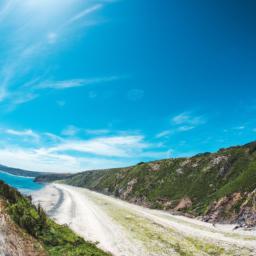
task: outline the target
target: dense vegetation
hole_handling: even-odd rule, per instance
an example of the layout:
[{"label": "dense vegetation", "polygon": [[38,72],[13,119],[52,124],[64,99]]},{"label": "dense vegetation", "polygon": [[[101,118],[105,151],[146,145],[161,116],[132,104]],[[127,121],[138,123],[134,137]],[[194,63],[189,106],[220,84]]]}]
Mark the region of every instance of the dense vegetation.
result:
[{"label": "dense vegetation", "polygon": [[7,205],[7,211],[16,224],[17,224],[29,234],[38,240],[44,247],[50,256],[104,256],[108,255],[99,249],[93,244],[85,241],[80,237],[70,230],[67,226],[59,225],[54,222],[47,217],[40,205],[37,207],[32,204],[29,198],[27,198],[22,195],[16,190],[12,188],[0,181],[0,196],[6,201]]},{"label": "dense vegetation", "polygon": [[178,211],[196,216],[201,215],[208,221],[235,222],[244,219],[248,220],[250,225],[256,225],[256,141],[249,144],[220,150],[216,153],[208,153],[200,154],[190,158],[185,158],[169,159],[147,163],[141,163],[132,167],[106,170],[102,171],[90,171],[72,175],[62,181],[67,184],[77,186],[84,187],[104,193],[114,195],[128,201],[154,208]]}]

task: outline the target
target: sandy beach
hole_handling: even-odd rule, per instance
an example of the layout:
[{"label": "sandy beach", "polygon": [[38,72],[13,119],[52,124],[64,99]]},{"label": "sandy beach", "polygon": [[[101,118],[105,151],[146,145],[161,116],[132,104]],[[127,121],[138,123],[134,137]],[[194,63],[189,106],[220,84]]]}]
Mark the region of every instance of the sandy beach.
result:
[{"label": "sandy beach", "polygon": [[175,216],[163,211],[153,210],[148,209],[122,201],[118,199],[80,188],[59,184],[47,185],[44,189],[33,193],[32,197],[35,203],[40,203],[49,216],[61,224],[67,224],[77,233],[86,239],[97,243],[99,247],[117,256],[159,256],[180,255],[184,253],[191,255],[256,255],[256,231],[233,230],[234,225],[216,225],[214,228],[211,224],[180,216]]}]

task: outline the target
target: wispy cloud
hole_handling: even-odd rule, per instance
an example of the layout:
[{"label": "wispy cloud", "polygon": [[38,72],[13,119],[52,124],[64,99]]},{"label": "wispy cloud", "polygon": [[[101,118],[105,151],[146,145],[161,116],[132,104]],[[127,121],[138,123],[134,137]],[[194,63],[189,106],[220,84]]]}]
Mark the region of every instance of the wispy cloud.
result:
[{"label": "wispy cloud", "polygon": [[101,168],[99,169],[105,168],[123,166],[124,162],[117,160],[110,159],[104,158],[88,157],[75,157],[65,154],[56,154],[44,152],[39,150],[31,149],[26,149],[19,147],[12,147],[0,148],[0,162],[3,164],[15,167],[31,170],[37,171],[54,172],[76,172],[84,170],[96,169]]},{"label": "wispy cloud", "polygon": [[92,13],[98,11],[98,10],[103,8],[103,4],[96,4],[90,7],[86,8],[80,12],[76,14],[68,20],[65,24],[65,26],[69,25],[82,19]]},{"label": "wispy cloud", "polygon": [[120,77],[116,76],[111,76],[107,77],[102,77],[86,79],[77,79],[61,81],[46,81],[42,82],[36,86],[39,89],[51,89],[60,90],[72,88],[87,86],[96,84],[105,83],[111,82],[114,81],[121,79]]},{"label": "wispy cloud", "polygon": [[180,126],[182,127],[178,127],[177,130],[183,132],[189,131],[194,129],[196,127],[194,126]]},{"label": "wispy cloud", "polygon": [[107,129],[84,129],[77,127],[73,125],[69,125],[60,133],[65,136],[74,136],[79,134],[85,134],[95,136],[100,136],[104,135],[112,133],[111,132],[111,131]]},{"label": "wispy cloud", "polygon": [[39,140],[40,136],[36,133],[34,132],[30,129],[24,130],[20,130],[9,129],[5,130],[6,135],[7,134],[16,136],[21,137],[30,137],[34,139]]},{"label": "wispy cloud", "polygon": [[206,121],[204,117],[202,116],[197,116],[190,114],[192,113],[186,112],[184,112],[178,115],[173,117],[172,119],[172,123],[174,123],[176,125],[184,125],[197,126],[205,123]]},{"label": "wispy cloud", "polygon": [[144,142],[144,136],[115,136],[113,137],[104,137],[87,140],[70,140],[66,141],[59,145],[55,147],[49,148],[49,152],[57,152],[74,151],[93,154],[102,156],[123,157],[130,157],[134,156],[142,150],[150,146]]},{"label": "wispy cloud", "polygon": [[[28,102],[37,98],[44,92],[38,89],[54,89],[58,90],[110,82],[118,79],[118,77],[112,76],[87,79],[73,79],[57,81],[51,80],[54,76],[51,72],[55,64],[44,66],[43,64],[53,51],[56,52],[61,49],[60,43],[64,41],[69,42],[73,41],[75,37],[70,35],[79,28],[82,33],[86,28],[79,25],[86,23],[93,24],[93,14],[113,1],[98,1],[98,3],[93,2],[79,3],[71,5],[69,1],[47,1],[43,0],[33,1],[23,1],[11,0],[0,3],[0,20],[3,24],[0,29],[0,32],[6,36],[1,40],[4,47],[1,54],[0,83],[0,104],[8,110],[13,110],[19,105]],[[38,74],[45,74],[37,82],[33,81],[38,78]],[[43,22],[46,14],[49,22]],[[90,15],[90,19],[85,18]],[[37,89],[34,87],[40,85]],[[51,79],[46,78],[51,76]]]},{"label": "wispy cloud", "polygon": [[171,120],[171,123],[176,126],[176,130],[182,132],[184,132],[192,130],[200,125],[202,125],[206,123],[206,118],[203,116],[201,116],[195,115],[190,112],[183,112],[178,115],[174,116]]},{"label": "wispy cloud", "polygon": [[147,142],[144,136],[140,134],[135,135],[127,133],[122,135],[118,134],[113,135],[113,132],[109,131],[110,135],[107,135],[107,130],[91,130],[81,129],[79,130],[89,132],[92,137],[88,139],[80,137],[76,134],[67,136],[57,135],[50,133],[39,133],[29,129],[19,130],[10,128],[5,130],[5,136],[1,138],[0,149],[0,163],[12,166],[34,170],[45,171],[55,171],[59,172],[68,171],[79,171],[89,169],[105,168],[125,166],[137,163],[143,159],[154,159],[166,157],[166,152],[161,150],[156,144]]},{"label": "wispy cloud", "polygon": [[156,137],[156,138],[160,138],[169,137],[171,135],[172,131],[170,130],[167,130],[163,131],[157,134]]},{"label": "wispy cloud", "polygon": [[12,99],[12,103],[8,105],[7,110],[10,111],[14,110],[17,106],[21,105],[36,99],[38,96],[37,94],[30,92],[26,92],[28,93],[14,93],[11,98]]},{"label": "wispy cloud", "polygon": [[4,3],[0,5],[0,22],[2,22],[8,15],[11,11],[16,1],[14,0],[10,0],[8,1],[4,1]]},{"label": "wispy cloud", "polygon": [[0,73],[0,102],[3,102],[8,96],[9,95],[8,90],[9,84],[11,80],[13,77],[14,73],[14,69],[13,65],[9,64],[7,64],[7,65],[1,68]]},{"label": "wispy cloud", "polygon": [[205,124],[206,123],[206,119],[204,116],[200,115],[196,115],[191,112],[183,112],[171,118],[171,120],[170,125],[171,125],[170,129],[164,130],[158,133],[155,137],[159,139],[162,138],[169,138],[171,134],[172,135],[182,132],[187,132],[192,130],[196,128],[201,125]]}]

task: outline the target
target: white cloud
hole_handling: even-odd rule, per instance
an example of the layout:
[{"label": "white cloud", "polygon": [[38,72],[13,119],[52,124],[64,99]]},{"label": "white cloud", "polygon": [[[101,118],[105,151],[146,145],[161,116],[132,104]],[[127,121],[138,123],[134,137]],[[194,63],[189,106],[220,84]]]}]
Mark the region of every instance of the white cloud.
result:
[{"label": "white cloud", "polygon": [[73,157],[69,155],[63,154],[48,154],[42,151],[31,149],[27,149],[16,147],[8,148],[0,148],[0,160],[1,164],[2,164],[14,167],[26,169],[35,171],[52,172],[76,172],[84,170],[108,168],[112,167],[125,166],[125,162],[120,161],[102,158],[98,158],[92,157],[88,158],[84,157],[81,158],[77,157]]},{"label": "white cloud", "polygon": [[[143,135],[129,131],[122,133],[118,132],[114,135],[113,131],[105,129],[91,130],[70,126],[66,128],[65,136],[62,136],[47,132],[40,133],[29,129],[22,130],[10,128],[1,128],[0,137],[2,135],[0,142],[0,164],[5,164],[11,166],[32,170],[50,172],[74,172],[91,169],[118,167],[131,165],[146,159],[153,160],[167,157],[166,152],[160,151],[163,147],[158,144],[147,142]],[[85,133],[94,137],[86,140]],[[77,131],[79,131],[79,135],[83,137],[78,137]]]},{"label": "white cloud", "polygon": [[[6,47],[1,55],[0,84],[0,104],[4,106],[7,110],[12,110],[19,105],[30,101],[41,95],[42,91],[36,91],[35,83],[26,82],[29,76],[33,82],[38,73],[44,74],[44,79],[49,81],[44,88],[62,89],[89,85],[93,84],[114,81],[117,77],[107,77],[88,79],[71,79],[67,81],[51,81],[45,77],[55,77],[51,73],[52,67],[56,67],[55,63],[45,66],[46,60],[52,51],[57,52],[60,48],[57,44],[61,39],[68,43],[78,37],[73,36],[74,31],[78,32],[75,28],[79,28],[79,34],[86,28],[81,26],[80,21],[86,21],[92,25],[95,18],[92,14],[113,1],[101,1],[96,4],[89,1],[73,4],[69,1],[31,0],[23,1],[11,0],[0,2],[0,20],[3,24],[0,29],[5,36],[2,40],[2,45]],[[66,27],[67,23],[72,25],[71,29]],[[90,20],[84,20],[85,17],[90,15]],[[29,84],[29,86],[24,86],[24,84]]]},{"label": "white cloud", "polygon": [[[50,133],[38,133],[29,129],[22,130],[12,129],[4,129],[6,135],[2,137],[0,145],[0,163],[12,166],[31,170],[59,172],[72,172],[90,169],[106,168],[115,167],[126,166],[137,163],[143,159],[156,159],[166,157],[166,152],[160,152],[158,147],[154,144],[147,143],[143,135],[125,135],[97,137],[91,139],[87,139],[67,137],[63,137]],[[98,133],[95,137],[108,131],[106,130],[90,130],[89,133]]]},{"label": "white cloud", "polygon": [[203,116],[195,116],[187,112],[184,112],[172,118],[172,122],[176,125],[191,125],[195,126],[200,125],[205,123],[205,120]]},{"label": "white cloud", "polygon": [[128,136],[123,136],[103,137],[87,140],[68,140],[54,147],[48,149],[49,152],[58,152],[73,151],[86,153],[103,156],[114,157],[129,157],[136,156],[137,154],[142,152],[142,150],[150,146],[144,142],[144,136],[132,136],[126,135]]},{"label": "white cloud", "polygon": [[46,132],[42,134],[44,135],[42,136],[44,136],[50,140],[50,141],[55,143],[60,142],[64,141],[63,140],[63,138],[59,136],[52,133]]},{"label": "white cloud", "polygon": [[173,123],[176,124],[182,124],[188,121],[189,120],[189,116],[187,114],[183,113],[181,114],[180,114],[172,118]]},{"label": "white cloud", "polygon": [[101,4],[96,4],[92,6],[87,8],[80,12],[75,15],[68,20],[65,25],[69,25],[87,16],[92,13],[97,11],[103,7],[103,5]]},{"label": "white cloud", "polygon": [[[0,103],[6,101],[8,102],[8,106],[6,108],[8,111],[13,110],[19,105],[29,102],[39,97],[43,89],[47,89],[60,90],[69,89],[73,88],[99,84],[104,83],[112,82],[116,80],[120,79],[120,77],[114,76],[93,78],[89,79],[77,79],[61,81],[41,81],[40,83],[40,78],[38,77],[26,83],[21,86],[16,90],[11,92],[7,90],[10,84],[12,75],[16,72],[11,71],[11,75],[4,75],[4,81],[0,87]],[[61,108],[67,103],[64,101],[55,101]],[[0,78],[1,80],[1,75]]]},{"label": "white cloud", "polygon": [[11,135],[21,137],[30,137],[34,139],[39,140],[40,138],[40,136],[36,133],[30,129],[24,130],[20,130],[9,129],[5,130],[5,133]]},{"label": "white cloud", "polygon": [[12,101],[11,106],[10,104],[7,108],[9,111],[14,110],[17,106],[31,101],[36,99],[38,96],[38,95],[34,93],[29,93],[30,92],[26,93],[19,93],[15,94],[15,92],[12,97]]},{"label": "white cloud", "polygon": [[171,137],[169,136],[178,132],[186,132],[194,129],[195,127],[196,126],[183,125],[185,126],[180,126],[176,128],[173,128],[173,130],[166,130],[161,132],[156,135],[156,138],[160,139],[161,138],[166,138]]},{"label": "white cloud", "polygon": [[171,119],[171,123],[176,126],[176,131],[179,132],[184,132],[192,130],[200,125],[202,125],[206,123],[206,119],[202,116],[196,116],[189,112],[184,112],[180,114],[176,116],[175,116]]},{"label": "white cloud", "polygon": [[206,119],[202,116],[196,116],[189,112],[184,112],[175,116],[171,119],[172,129],[166,130],[163,131],[157,134],[156,133],[156,138],[167,138],[172,134],[174,134],[180,132],[186,132],[194,129],[200,125],[202,125],[206,123]]},{"label": "white cloud", "polygon": [[87,79],[77,79],[61,81],[48,81],[42,82],[39,84],[37,86],[38,89],[47,89],[47,88],[59,90],[86,86],[95,84],[111,82],[116,80],[120,79],[119,77],[115,76],[112,76],[108,77],[103,77]]},{"label": "white cloud", "polygon": [[169,137],[169,135],[173,132],[169,130],[164,130],[166,131],[163,131],[157,134],[156,137],[157,138]]},{"label": "white cloud", "polygon": [[182,126],[178,128],[178,131],[184,132],[189,131],[195,128],[195,126]]},{"label": "white cloud", "polygon": [[20,83],[23,77],[29,73],[32,68],[31,60],[35,57],[40,50],[40,45],[33,45],[28,47],[26,46],[18,46],[11,51],[11,49],[8,57],[5,61],[3,66],[0,71],[0,83],[1,81],[0,88],[1,86],[0,93],[0,103],[9,103],[8,110],[13,109],[18,105],[23,104],[34,99],[38,96],[32,91],[27,89],[34,84],[37,79],[33,79],[30,81],[24,83],[24,84]]}]

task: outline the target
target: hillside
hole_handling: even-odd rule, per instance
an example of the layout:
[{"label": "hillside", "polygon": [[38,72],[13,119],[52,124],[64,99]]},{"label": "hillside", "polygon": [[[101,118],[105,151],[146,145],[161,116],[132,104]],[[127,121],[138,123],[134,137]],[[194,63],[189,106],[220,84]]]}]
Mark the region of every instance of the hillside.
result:
[{"label": "hillside", "polygon": [[58,173],[42,172],[30,171],[17,168],[10,167],[6,166],[0,164],[0,172],[3,172],[18,176],[29,177],[35,178],[38,177],[48,177],[47,179],[49,182],[49,179],[55,180],[61,178],[68,176],[70,176],[70,174],[66,173]]},{"label": "hillside", "polygon": [[48,218],[40,206],[36,207],[31,203],[30,199],[22,196],[19,192],[0,181],[0,255],[25,256],[76,256],[80,255],[87,256],[106,256],[110,254],[105,253],[99,249],[93,244],[85,241],[74,233],[66,226],[62,226],[57,224]]},{"label": "hillside", "polygon": [[19,226],[15,224],[6,211],[6,204],[4,200],[0,198],[0,251],[0,255],[25,256],[29,255],[40,256],[47,256],[46,252],[40,243],[35,239],[22,230]]},{"label": "hillside", "polygon": [[6,172],[11,174],[14,175],[28,177],[37,177],[43,175],[49,174],[51,173],[47,173],[31,171],[15,168],[10,167],[2,165],[0,165],[0,171]]},{"label": "hillside", "polygon": [[191,216],[201,216],[205,221],[227,223],[237,223],[241,226],[251,227],[256,225],[256,141],[242,146],[238,146],[220,150],[215,153],[208,153],[200,154],[190,158],[167,159],[148,163],[141,163],[135,166],[124,168],[104,170],[105,171],[89,171],[70,176],[61,182],[71,185],[88,188],[102,193],[115,196],[127,201],[153,208],[162,209],[173,212],[177,212]]}]

